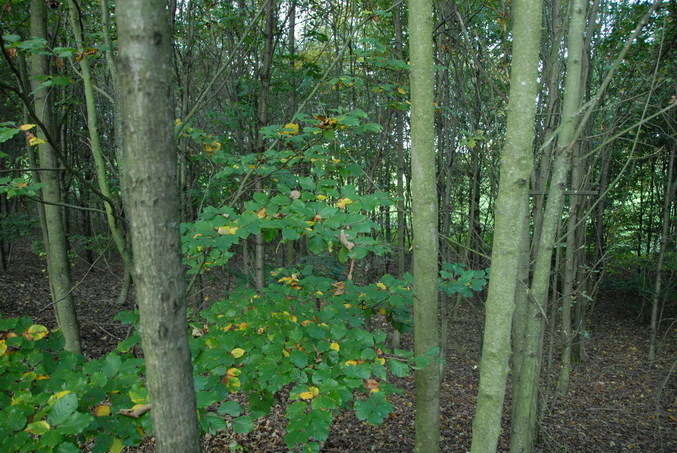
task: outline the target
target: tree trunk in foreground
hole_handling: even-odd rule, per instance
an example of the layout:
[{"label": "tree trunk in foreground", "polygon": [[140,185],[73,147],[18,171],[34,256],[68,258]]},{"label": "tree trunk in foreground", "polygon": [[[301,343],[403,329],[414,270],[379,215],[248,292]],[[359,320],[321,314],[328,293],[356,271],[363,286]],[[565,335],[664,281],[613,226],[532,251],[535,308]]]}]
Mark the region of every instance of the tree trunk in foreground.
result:
[{"label": "tree trunk in foreground", "polygon": [[116,7],[119,36],[119,66],[125,149],[123,190],[130,226],[138,304],[140,312],[140,330],[146,365],[146,377],[152,408],[152,415],[157,453],[196,452],[200,450],[191,359],[187,335],[184,269],[181,261],[179,227],[179,200],[177,182],[177,160],[173,135],[172,44],[169,23],[169,3],[163,0],[120,0]]},{"label": "tree trunk in foreground", "polygon": [[541,24],[542,0],[516,0],[514,4],[513,47],[506,139],[501,158],[500,177],[495,213],[495,224],[491,268],[488,293],[482,355],[480,366],[480,380],[476,414],[473,423],[472,453],[495,452],[501,428],[501,419],[509,364],[512,322],[522,253],[528,252],[522,243],[526,241],[525,235],[515,233],[523,230],[528,212],[529,180],[533,164],[533,149]]},{"label": "tree trunk in foreground", "polygon": [[[439,348],[437,272],[438,274],[438,234],[437,227],[438,217],[434,141],[434,127],[432,33],[433,12],[431,0],[409,0],[410,55],[411,61],[410,83],[411,95],[412,192],[413,261],[414,281],[414,346],[416,356],[424,355],[432,348]],[[416,371],[416,414],[415,423],[416,433],[415,452],[439,452],[440,365],[432,360],[423,368]]]}]

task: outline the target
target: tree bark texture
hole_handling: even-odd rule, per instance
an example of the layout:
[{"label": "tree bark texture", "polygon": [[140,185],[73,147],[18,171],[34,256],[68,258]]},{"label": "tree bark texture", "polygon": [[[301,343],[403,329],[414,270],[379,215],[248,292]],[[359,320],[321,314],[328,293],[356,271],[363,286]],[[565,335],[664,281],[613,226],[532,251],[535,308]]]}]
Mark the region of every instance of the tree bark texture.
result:
[{"label": "tree bark texture", "polygon": [[[434,143],[435,135],[433,93],[433,48],[432,35],[433,13],[431,0],[409,0],[409,18],[411,70],[410,74],[411,106],[412,179],[411,183],[412,203],[414,298],[414,333],[415,355],[423,355],[433,348],[439,348],[438,292],[437,287],[438,259],[438,214]],[[432,361],[416,372],[416,412],[415,423],[416,433],[415,452],[439,452],[440,365]]]},{"label": "tree bark texture", "polygon": [[172,68],[172,40],[169,23],[169,3],[164,0],[121,0],[116,6],[119,37],[119,70],[124,131],[125,156],[123,189],[129,222],[134,260],[134,277],[140,314],[140,330],[146,365],[146,379],[152,406],[152,415],[157,453],[196,452],[200,451],[191,360],[187,336],[184,269],[181,261],[179,229],[179,200],[177,184],[177,158],[175,150],[173,127],[174,107]]},{"label": "tree bark texture", "polygon": [[[57,171],[40,171],[40,181],[45,185],[42,189],[42,199],[45,203],[44,208],[47,241],[45,245],[47,256],[48,271],[52,296],[58,324],[65,337],[65,349],[72,352],[81,353],[79,326],[75,310],[75,303],[72,293],[70,268],[62,207],[55,205],[62,202],[59,175]],[[52,102],[49,89],[38,89],[40,84],[38,77],[49,75],[49,63],[46,55],[33,52],[31,56],[31,69],[33,96],[35,112],[47,130],[38,132],[38,136],[44,138],[47,134],[54,138],[54,123]],[[47,10],[44,0],[31,0],[31,33],[33,37],[47,39]],[[39,144],[39,163],[42,168],[58,168],[59,164],[56,153],[51,143]]]},{"label": "tree bark texture", "polygon": [[522,253],[526,253],[525,236],[515,233],[523,230],[528,208],[529,179],[532,171],[535,130],[536,99],[540,41],[542,0],[518,0],[514,2],[513,48],[506,139],[501,157],[500,177],[495,212],[495,226],[488,296],[485,306],[486,313],[482,356],[480,364],[480,380],[476,414],[473,424],[472,452],[476,453],[496,451],[501,425],[510,354],[511,330]]},{"label": "tree bark texture", "polygon": [[543,342],[544,316],[549,294],[552,255],[556,238],[557,226],[561,218],[564,204],[564,193],[569,173],[580,104],[583,94],[581,83],[583,40],[586,23],[586,0],[574,0],[570,5],[568,40],[568,52],[563,103],[562,120],[558,137],[542,225],[537,245],[535,262],[526,315],[526,326],[523,341],[523,354],[519,369],[521,374],[518,378],[519,385],[514,391],[511,445],[511,452],[528,452],[532,450],[536,427],[538,400],[538,385],[540,381],[540,372]]}]

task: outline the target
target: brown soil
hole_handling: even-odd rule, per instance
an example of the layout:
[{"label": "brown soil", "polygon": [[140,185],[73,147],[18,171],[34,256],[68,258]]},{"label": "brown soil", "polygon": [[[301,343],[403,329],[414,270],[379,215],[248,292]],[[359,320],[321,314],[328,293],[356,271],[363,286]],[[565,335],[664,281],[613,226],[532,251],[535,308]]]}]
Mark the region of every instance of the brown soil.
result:
[{"label": "brown soil", "polygon": [[[570,392],[564,397],[556,398],[543,390],[549,404],[541,425],[538,452],[677,452],[677,337],[673,331],[662,339],[657,360],[650,363],[646,358],[648,347],[648,328],[637,321],[632,313],[622,309],[611,299],[599,305],[591,323],[591,335],[587,347],[589,359],[572,371]],[[479,341],[478,324],[468,310],[462,319],[452,327],[441,396],[441,449],[445,452],[469,452],[474,404],[478,382]],[[115,303],[121,281],[120,275],[101,259],[93,268],[81,262],[75,266],[74,277],[76,297],[85,353],[89,357],[98,357],[110,350],[129,333],[128,328],[112,319],[120,308]],[[414,393],[413,378],[395,381],[405,392],[392,398],[395,411],[381,427],[358,421],[352,413],[338,415],[323,452],[411,452],[414,444]],[[27,249],[15,256],[8,270],[0,276],[0,316],[7,317],[29,315],[40,323],[55,327],[44,262]],[[203,447],[206,452],[240,451],[263,452],[285,452],[283,409],[277,408],[272,415],[257,421],[257,429],[247,435],[224,433],[204,438]],[[508,451],[508,435],[501,435],[499,451]],[[142,447],[125,451],[154,451],[150,438]],[[211,298],[218,297],[219,289],[208,282],[207,290]],[[550,373],[545,379],[551,386],[557,376]],[[509,420],[504,416],[504,432],[509,432]]]}]

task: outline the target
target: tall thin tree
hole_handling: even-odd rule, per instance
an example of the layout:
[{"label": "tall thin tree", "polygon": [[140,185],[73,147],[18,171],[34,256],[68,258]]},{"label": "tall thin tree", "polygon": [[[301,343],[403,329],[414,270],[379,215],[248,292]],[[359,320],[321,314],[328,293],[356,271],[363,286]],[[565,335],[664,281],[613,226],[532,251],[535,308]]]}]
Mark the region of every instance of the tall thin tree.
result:
[{"label": "tall thin tree", "polygon": [[526,252],[525,236],[517,233],[523,230],[528,210],[529,181],[533,163],[533,145],[535,134],[535,123],[537,82],[541,28],[542,0],[516,0],[513,4],[513,47],[506,138],[500,162],[500,177],[495,210],[495,225],[488,296],[485,307],[486,314],[482,355],[480,366],[480,380],[476,414],[473,424],[472,452],[476,453],[496,451],[501,424],[510,353],[511,329],[522,253]]},{"label": "tall thin tree", "polygon": [[[439,348],[437,273],[438,269],[438,213],[434,142],[433,53],[432,31],[433,13],[432,0],[409,0],[410,58],[411,62],[410,85],[411,92],[412,196],[413,258],[414,284],[414,339],[416,355],[423,355],[433,348]],[[416,372],[416,437],[415,452],[439,452],[439,424],[440,368],[437,363],[431,363]]]},{"label": "tall thin tree", "polygon": [[140,314],[140,330],[146,365],[146,378],[152,406],[152,417],[156,441],[156,451],[161,453],[196,452],[200,450],[191,359],[186,328],[185,276],[180,253],[177,159],[173,134],[174,106],[172,67],[172,36],[170,31],[169,0],[121,0],[116,7],[119,38],[119,68],[125,151],[123,191],[129,219],[134,262],[134,277]]}]

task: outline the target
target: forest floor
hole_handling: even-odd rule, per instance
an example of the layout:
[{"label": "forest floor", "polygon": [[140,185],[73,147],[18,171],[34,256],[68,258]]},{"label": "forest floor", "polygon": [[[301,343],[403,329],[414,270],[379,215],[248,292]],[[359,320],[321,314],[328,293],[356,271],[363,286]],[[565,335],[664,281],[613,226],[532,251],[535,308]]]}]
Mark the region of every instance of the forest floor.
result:
[{"label": "forest floor", "polygon": [[[657,359],[650,363],[646,358],[648,347],[648,327],[637,320],[636,314],[617,296],[605,298],[597,307],[591,321],[591,333],[587,344],[588,360],[572,370],[570,392],[564,397],[546,396],[548,407],[541,424],[538,452],[654,452],[677,453],[677,336],[673,331],[662,339]],[[445,452],[469,452],[474,404],[478,384],[479,336],[476,311],[467,310],[453,326],[448,346],[441,398],[441,449]],[[112,319],[120,308],[114,304],[120,285],[120,276],[100,261],[94,268],[79,264],[74,271],[75,295],[85,354],[89,357],[97,357],[113,349],[128,333],[128,328]],[[337,415],[329,438],[323,447],[322,452],[411,452],[414,444],[414,378],[401,378],[394,381],[404,392],[391,398],[395,410],[381,427],[359,421],[352,413]],[[45,262],[27,249],[16,255],[7,272],[0,275],[0,313],[1,317],[31,316],[38,322],[54,328],[54,316],[49,300],[49,291]],[[283,409],[277,407],[271,415],[257,421],[257,429],[246,435],[223,433],[203,438],[204,452],[244,451],[255,452],[287,452],[283,439],[285,433]],[[499,451],[508,451],[509,419],[504,415],[504,431],[499,444]],[[151,438],[143,446],[125,451],[146,452],[154,451]],[[544,378],[551,388],[557,376],[552,373]],[[211,298],[218,297],[218,288],[208,288]],[[410,338],[404,336],[404,347],[410,346]],[[508,397],[505,408],[508,414],[510,402]]]}]

